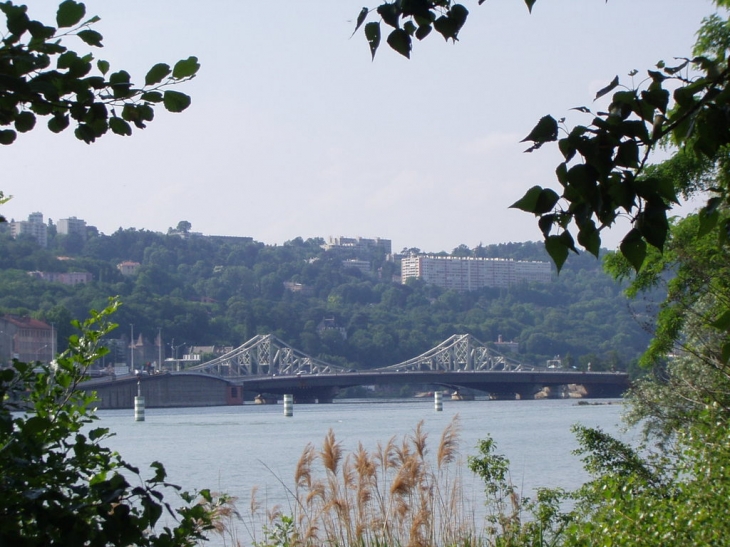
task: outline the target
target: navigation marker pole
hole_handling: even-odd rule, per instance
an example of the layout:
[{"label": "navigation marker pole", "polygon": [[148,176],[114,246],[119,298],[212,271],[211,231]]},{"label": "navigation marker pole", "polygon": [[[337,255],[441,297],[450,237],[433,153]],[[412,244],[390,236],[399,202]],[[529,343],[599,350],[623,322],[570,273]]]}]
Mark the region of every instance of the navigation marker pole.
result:
[{"label": "navigation marker pole", "polygon": [[435,391],[434,394],[434,405],[435,411],[439,412],[443,410],[442,397],[442,392],[440,391]]},{"label": "navigation marker pole", "polygon": [[285,417],[293,417],[293,394],[283,394],[284,414]]},{"label": "navigation marker pole", "polygon": [[141,380],[138,376],[138,381],[137,388],[138,386],[137,395],[134,399],[134,418],[137,422],[141,421],[145,421],[145,402],[144,398],[141,393]]}]

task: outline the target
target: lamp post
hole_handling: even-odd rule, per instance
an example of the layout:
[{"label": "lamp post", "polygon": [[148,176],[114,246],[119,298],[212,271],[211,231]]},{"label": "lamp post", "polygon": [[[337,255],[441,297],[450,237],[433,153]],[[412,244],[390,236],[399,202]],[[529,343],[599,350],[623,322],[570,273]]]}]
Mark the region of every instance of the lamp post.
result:
[{"label": "lamp post", "polygon": [[130,324],[131,333],[130,336],[130,347],[131,363],[130,372],[134,372],[134,325]]},{"label": "lamp post", "polygon": [[180,369],[179,361],[180,361],[177,357],[177,350],[181,347],[183,347],[186,343],[184,342],[180,344],[176,345],[174,343],[175,339],[173,337],[171,345],[170,346],[172,350],[173,356],[173,361],[175,362],[177,371],[181,370]]},{"label": "lamp post", "polygon": [[158,371],[161,371],[163,366],[162,352],[163,344],[161,334],[161,327],[158,327]]}]

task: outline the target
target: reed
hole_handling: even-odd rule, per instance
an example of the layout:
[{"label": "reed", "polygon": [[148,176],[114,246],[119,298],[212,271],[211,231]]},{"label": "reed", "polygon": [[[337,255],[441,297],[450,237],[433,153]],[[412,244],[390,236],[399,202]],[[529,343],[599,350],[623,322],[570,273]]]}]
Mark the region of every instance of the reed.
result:
[{"label": "reed", "polygon": [[[441,434],[434,464],[428,458],[427,434],[423,430],[423,422],[419,423],[411,434],[398,441],[394,437],[370,452],[360,444],[353,452],[346,454],[330,429],[319,451],[311,443],[305,447],[296,467],[291,518],[273,514],[265,532],[269,541],[253,543],[259,547],[273,545],[302,546],[376,547],[477,546],[482,544],[462,489],[458,444],[459,420],[457,415]],[[289,521],[288,537],[284,541],[277,535]]]},{"label": "reed", "polygon": [[421,421],[412,433],[399,440],[393,437],[370,452],[360,443],[354,451],[346,454],[331,429],[318,450],[311,442],[304,449],[296,465],[293,490],[279,478],[289,497],[287,513],[275,506],[262,511],[267,505],[257,499],[257,489],[253,489],[248,515],[238,515],[233,504],[218,508],[220,520],[223,524],[218,530],[226,546],[242,547],[234,520],[242,521],[254,547],[471,547],[548,545],[543,525],[550,526],[556,518],[524,523],[521,512],[550,509],[559,517],[558,497],[544,506],[520,498],[509,478],[509,461],[494,452],[494,442],[489,438],[479,442],[479,456],[468,457],[468,467],[484,481],[486,500],[486,516],[481,518],[464,492],[462,470],[466,468],[459,450],[460,421],[457,414],[442,433],[434,457],[429,457],[427,437]]}]

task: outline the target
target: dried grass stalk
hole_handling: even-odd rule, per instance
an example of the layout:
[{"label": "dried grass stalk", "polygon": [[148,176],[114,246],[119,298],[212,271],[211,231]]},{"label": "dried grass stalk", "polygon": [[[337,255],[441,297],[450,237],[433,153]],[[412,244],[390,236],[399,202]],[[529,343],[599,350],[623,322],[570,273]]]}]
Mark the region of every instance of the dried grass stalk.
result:
[{"label": "dried grass stalk", "polygon": [[[297,502],[292,504],[297,530],[293,535],[296,546],[335,545],[343,547],[390,546],[477,545],[473,518],[464,518],[465,506],[460,473],[448,471],[450,465],[458,461],[459,422],[456,416],[443,432],[436,456],[436,467],[427,460],[427,436],[421,421],[412,434],[397,443],[394,437],[370,453],[360,443],[354,452],[343,458],[343,450],[330,429],[319,452],[307,444],[297,466],[295,476]],[[325,473],[324,477],[316,477],[317,462]]]}]

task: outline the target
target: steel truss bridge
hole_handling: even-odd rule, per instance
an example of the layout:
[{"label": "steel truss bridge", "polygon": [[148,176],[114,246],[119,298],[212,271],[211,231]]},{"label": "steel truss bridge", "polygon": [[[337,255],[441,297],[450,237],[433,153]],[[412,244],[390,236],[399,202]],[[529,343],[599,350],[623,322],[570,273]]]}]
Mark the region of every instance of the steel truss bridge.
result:
[{"label": "steel truss bridge", "polygon": [[103,408],[120,408],[131,407],[134,396],[140,388],[149,400],[149,406],[207,406],[221,404],[241,404],[245,393],[261,395],[265,400],[276,399],[285,394],[293,394],[296,402],[331,403],[340,389],[357,386],[406,384],[440,386],[456,391],[466,388],[487,393],[496,398],[532,398],[537,391],[548,388],[558,394],[568,384],[582,385],[587,397],[618,397],[629,387],[628,374],[618,373],[569,371],[524,365],[503,355],[469,335],[455,335],[422,354],[401,363],[378,369],[348,370],[312,357],[288,345],[272,335],[259,335],[233,350],[214,359],[179,372],[118,380],[99,379],[89,382],[85,389],[98,391]]},{"label": "steel truss bridge", "polygon": [[[291,376],[337,374],[348,372],[344,367],[333,365],[312,357],[290,346],[272,334],[256,336],[237,348],[212,360],[192,367],[186,368],[186,372],[197,372],[227,377]],[[452,336],[437,346],[416,357],[400,363],[377,369],[369,369],[368,372],[426,372],[493,371],[510,372],[544,370],[544,368],[521,364],[492,349],[469,334],[461,334]]]}]

